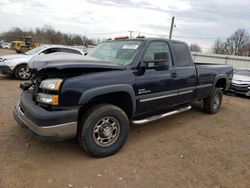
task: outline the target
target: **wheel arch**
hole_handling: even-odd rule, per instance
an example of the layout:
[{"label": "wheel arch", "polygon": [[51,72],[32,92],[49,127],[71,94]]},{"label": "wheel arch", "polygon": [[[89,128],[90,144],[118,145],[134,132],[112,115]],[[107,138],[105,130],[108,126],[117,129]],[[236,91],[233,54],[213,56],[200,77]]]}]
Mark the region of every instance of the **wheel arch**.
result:
[{"label": "wheel arch", "polygon": [[215,79],[213,84],[213,88],[222,88],[224,91],[226,89],[227,79],[225,75],[218,75]]},{"label": "wheel arch", "polygon": [[120,85],[115,85],[99,87],[85,91],[80,98],[79,103],[82,107],[80,108],[79,115],[79,119],[83,112],[85,111],[91,107],[96,104],[105,103],[111,104],[117,106],[123,110],[127,115],[129,117],[130,117],[134,114],[136,107],[136,98],[132,86],[125,84],[118,84]]},{"label": "wheel arch", "polygon": [[13,72],[15,74],[16,69],[21,66],[24,65],[28,65],[28,63],[26,62],[21,62],[23,63],[19,63],[14,67]]}]

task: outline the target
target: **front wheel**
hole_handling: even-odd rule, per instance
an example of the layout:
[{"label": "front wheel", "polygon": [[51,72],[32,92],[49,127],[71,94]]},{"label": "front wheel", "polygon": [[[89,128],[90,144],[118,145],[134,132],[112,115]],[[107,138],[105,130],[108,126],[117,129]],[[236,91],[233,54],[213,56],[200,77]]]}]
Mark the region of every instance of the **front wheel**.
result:
[{"label": "front wheel", "polygon": [[211,114],[217,113],[220,109],[220,108],[222,101],[223,96],[222,89],[220,88],[215,88],[213,92],[212,91],[211,95],[204,99],[204,111]]},{"label": "front wheel", "polygon": [[16,78],[19,80],[26,80],[30,79],[31,75],[31,73],[27,65],[21,65],[16,68],[14,73]]},{"label": "front wheel", "polygon": [[78,126],[78,140],[80,147],[86,151],[93,156],[98,157],[103,157],[111,155],[119,151],[125,143],[127,139],[129,130],[129,121],[124,111],[118,107],[113,105],[107,104],[100,104],[102,105],[97,105],[92,108],[87,112],[85,116],[81,121]]}]

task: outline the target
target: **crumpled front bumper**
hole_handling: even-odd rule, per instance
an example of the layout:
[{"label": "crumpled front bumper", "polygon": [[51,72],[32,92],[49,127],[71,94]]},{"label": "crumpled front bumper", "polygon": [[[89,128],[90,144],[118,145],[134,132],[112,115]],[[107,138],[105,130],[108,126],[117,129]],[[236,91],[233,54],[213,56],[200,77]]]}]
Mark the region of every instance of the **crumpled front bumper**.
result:
[{"label": "crumpled front bumper", "polygon": [[26,129],[34,135],[39,138],[43,140],[57,141],[62,140],[73,138],[76,136],[77,130],[78,109],[65,110],[59,111],[47,111],[35,104],[35,103],[32,99],[32,93],[28,92],[24,92],[21,97],[20,101],[13,109],[13,114],[15,119],[21,127]]}]

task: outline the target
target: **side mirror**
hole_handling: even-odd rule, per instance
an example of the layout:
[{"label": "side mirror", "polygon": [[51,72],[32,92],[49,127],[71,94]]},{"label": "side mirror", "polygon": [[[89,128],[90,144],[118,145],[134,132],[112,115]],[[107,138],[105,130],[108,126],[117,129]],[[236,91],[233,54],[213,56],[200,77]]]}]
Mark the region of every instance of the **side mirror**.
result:
[{"label": "side mirror", "polygon": [[159,53],[155,53],[154,56],[154,66],[156,70],[167,70],[169,67],[168,63],[169,61],[169,53],[167,52],[157,52]]},{"label": "side mirror", "polygon": [[46,55],[44,54],[46,53],[43,52],[39,53],[39,55]]}]

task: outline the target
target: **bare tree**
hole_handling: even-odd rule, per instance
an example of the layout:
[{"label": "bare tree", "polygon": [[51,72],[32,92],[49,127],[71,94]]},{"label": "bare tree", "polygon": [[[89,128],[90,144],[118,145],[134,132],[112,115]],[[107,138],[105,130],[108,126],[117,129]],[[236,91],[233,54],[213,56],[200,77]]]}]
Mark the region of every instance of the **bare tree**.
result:
[{"label": "bare tree", "polygon": [[190,50],[193,52],[202,52],[202,50],[200,46],[197,44],[195,43],[190,45]]},{"label": "bare tree", "polygon": [[226,52],[226,46],[225,41],[224,43],[221,39],[217,39],[214,43],[214,45],[212,47],[212,52],[216,54],[225,54]]},{"label": "bare tree", "polygon": [[250,40],[245,46],[244,51],[245,53],[244,54],[245,56],[249,56],[250,58]]},{"label": "bare tree", "polygon": [[239,29],[236,31],[228,38],[227,39],[225,44],[226,52],[231,55],[242,55],[244,54],[244,50],[246,46],[246,45],[249,41],[249,36],[248,32],[244,29]]}]

